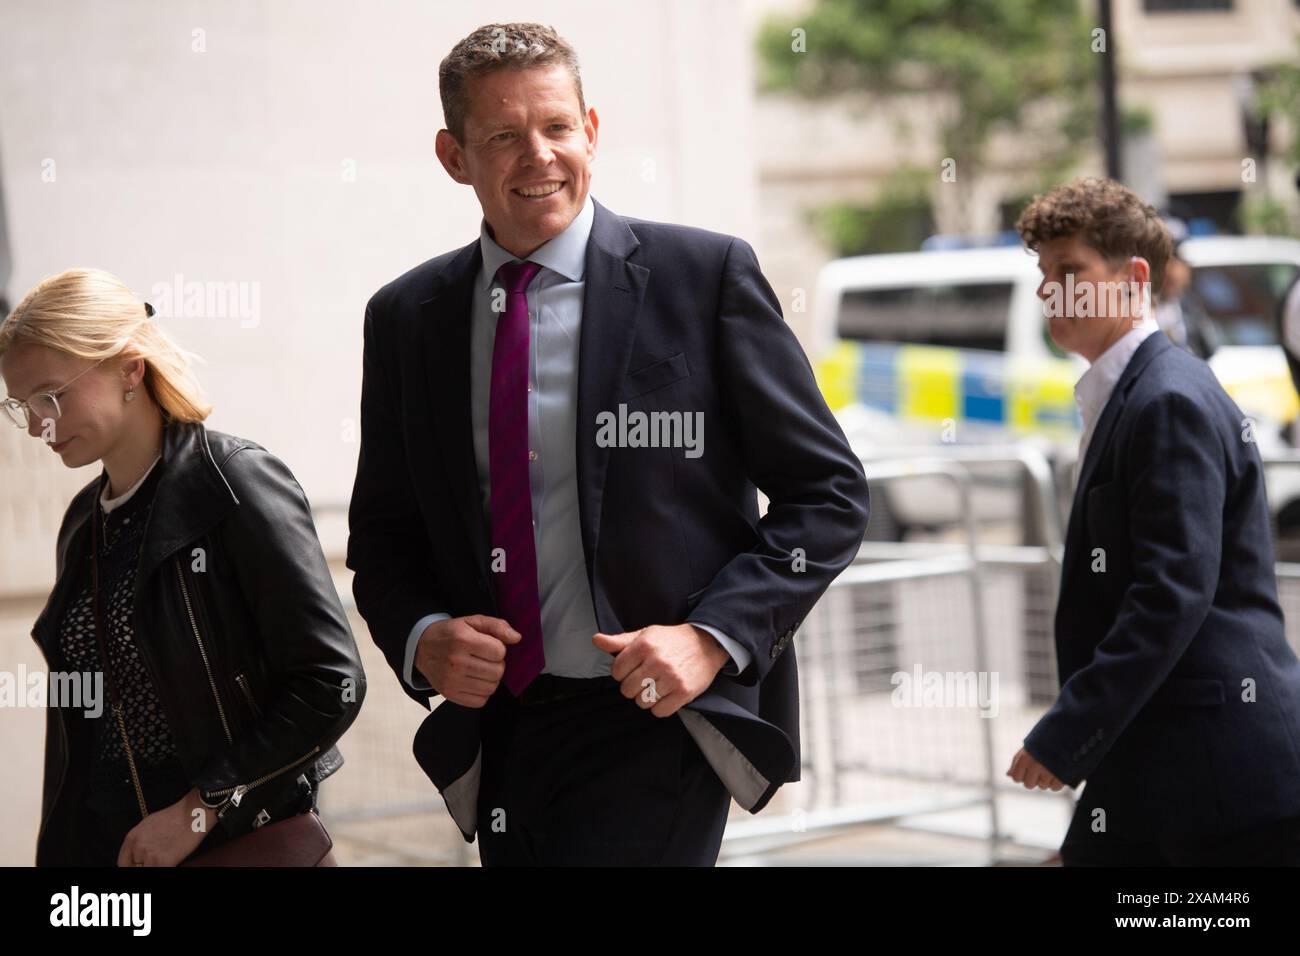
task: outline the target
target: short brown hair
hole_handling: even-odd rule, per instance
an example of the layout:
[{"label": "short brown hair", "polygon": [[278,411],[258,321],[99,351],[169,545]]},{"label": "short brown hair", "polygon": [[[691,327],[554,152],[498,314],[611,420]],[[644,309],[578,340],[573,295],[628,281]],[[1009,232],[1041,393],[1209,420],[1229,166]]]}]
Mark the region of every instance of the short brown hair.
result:
[{"label": "short brown hair", "polygon": [[439,86],[446,127],[458,143],[463,143],[465,124],[470,105],[466,80],[504,69],[523,69],[560,65],[567,67],[573,78],[582,114],[586,113],[577,55],[573,48],[551,27],[535,23],[486,24],[459,41],[439,66]]},{"label": "short brown hair", "polygon": [[1154,291],[1163,287],[1165,269],[1172,250],[1171,238],[1156,209],[1123,185],[1111,179],[1088,177],[1059,186],[1044,195],[1036,196],[1018,218],[1015,228],[1028,248],[1037,252],[1039,242],[1078,234],[1083,242],[1112,262],[1136,255],[1146,259],[1150,267],[1150,284]]}]

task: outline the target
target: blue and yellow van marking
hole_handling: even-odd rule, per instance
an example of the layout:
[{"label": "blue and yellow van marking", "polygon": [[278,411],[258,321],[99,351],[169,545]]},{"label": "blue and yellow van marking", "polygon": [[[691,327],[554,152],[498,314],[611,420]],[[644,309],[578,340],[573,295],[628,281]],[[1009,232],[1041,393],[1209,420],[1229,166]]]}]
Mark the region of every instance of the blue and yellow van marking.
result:
[{"label": "blue and yellow van marking", "polygon": [[1080,422],[1073,389],[1079,372],[1072,362],[1058,359],[1014,360],[999,354],[930,346],[866,342],[840,341],[815,366],[819,387],[833,412],[855,401],[908,422],[940,422],[944,420],[999,425],[1017,435],[1049,433],[1055,435],[1077,433]]}]

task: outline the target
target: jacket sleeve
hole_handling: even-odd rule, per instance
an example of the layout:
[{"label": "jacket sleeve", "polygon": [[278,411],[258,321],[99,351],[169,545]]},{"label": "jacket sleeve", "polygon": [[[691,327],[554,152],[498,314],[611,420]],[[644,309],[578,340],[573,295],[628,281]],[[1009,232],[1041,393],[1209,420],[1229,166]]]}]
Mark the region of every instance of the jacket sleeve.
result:
[{"label": "jacket sleeve", "polygon": [[768,509],[756,526],[758,541],[749,551],[737,555],[719,571],[689,616],[691,621],[718,629],[745,647],[752,663],[733,679],[746,685],[762,681],[805,617],[835,577],[856,557],[869,519],[869,492],[863,469],[820,392],[805,353],[784,320],[777,297],[762,273],[751,245],[735,237],[725,255],[717,324],[718,375],[727,429],[735,436],[750,479],[769,499]]},{"label": "jacket sleeve", "polygon": [[1025,739],[1024,747],[1066,785],[1075,786],[1088,777],[1169,675],[1203,625],[1216,592],[1221,560],[1223,511],[1226,489],[1226,463],[1215,424],[1190,396],[1168,392],[1149,402],[1137,416],[1119,479],[1128,491],[1128,516],[1132,579],[1122,598],[1115,621],[1096,647],[1092,661],[1065,681],[1058,698]]},{"label": "jacket sleeve", "polygon": [[364,698],[366,682],[360,656],[318,539],[307,498],[288,467],[274,455],[254,445],[235,450],[221,468],[239,503],[219,527],[216,537],[219,556],[236,578],[256,624],[257,636],[268,670],[268,686],[262,717],[244,737],[209,761],[195,781],[206,804],[221,805],[222,825],[233,832],[242,832],[262,801],[235,795],[231,788],[252,787],[268,776],[284,778],[271,785],[274,790],[295,777],[290,768],[301,769],[331,748],[354,721]]},{"label": "jacket sleeve", "polygon": [[447,607],[436,588],[432,551],[415,496],[401,428],[400,404],[389,370],[388,358],[377,336],[375,316],[380,307],[375,296],[367,305],[364,320],[360,444],[358,463],[348,516],[349,530],[346,564],[354,573],[353,592],[357,607],[405,693],[428,709],[437,690],[430,686],[415,688],[403,678],[407,636],[418,620]]}]

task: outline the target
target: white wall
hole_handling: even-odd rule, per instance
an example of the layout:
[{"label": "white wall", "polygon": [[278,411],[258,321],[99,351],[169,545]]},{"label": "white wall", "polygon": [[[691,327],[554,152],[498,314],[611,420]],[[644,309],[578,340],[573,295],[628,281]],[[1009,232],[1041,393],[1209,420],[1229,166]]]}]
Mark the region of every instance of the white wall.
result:
[{"label": "white wall", "polygon": [[[15,267],[7,292],[12,303],[41,278],[72,266],[93,265],[119,274],[143,299],[179,273],[187,281],[240,284],[258,293],[258,317],[173,317],[163,324],[207,360],[197,371],[215,410],[208,425],[259,441],[286,460],[316,504],[347,501],[358,447],[347,435],[359,409],[362,307],[375,288],[421,261],[476,239],[480,215],[472,190],[450,181],[433,154],[433,137],[442,124],[436,67],[455,42],[480,24],[530,18],[552,25],[576,47],[582,63],[585,94],[602,121],[591,193],[616,212],[743,234],[758,246],[753,145],[750,141],[751,45],[741,0],[517,3],[399,2],[61,2],[6,8],[0,18],[0,157]],[[99,465],[69,473],[48,449],[0,421],[0,592],[48,588],[53,568],[53,532],[72,493],[99,473]],[[14,489],[34,480],[40,489],[32,499],[15,497]],[[192,49],[199,30],[206,52]],[[55,180],[41,181],[52,160]]]}]

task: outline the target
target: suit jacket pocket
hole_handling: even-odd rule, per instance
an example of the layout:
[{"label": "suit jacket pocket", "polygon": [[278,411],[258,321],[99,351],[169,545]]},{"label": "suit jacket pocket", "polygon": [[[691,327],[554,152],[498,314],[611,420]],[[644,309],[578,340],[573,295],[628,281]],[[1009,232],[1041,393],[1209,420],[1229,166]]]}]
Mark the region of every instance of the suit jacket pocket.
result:
[{"label": "suit jacket pocket", "polygon": [[1214,752],[1218,712],[1207,704],[1223,691],[1221,681],[1189,678],[1169,678],[1157,694],[1173,702],[1168,705],[1155,703],[1155,697],[1123,735],[1131,737],[1131,767],[1123,788],[1138,800],[1121,810],[1152,836],[1183,835],[1222,826],[1225,803],[1222,798],[1222,785]]},{"label": "suit jacket pocket", "polygon": [[679,352],[671,356],[630,372],[626,375],[624,397],[631,399],[666,386],[689,376],[689,371],[686,359],[683,353]]}]

